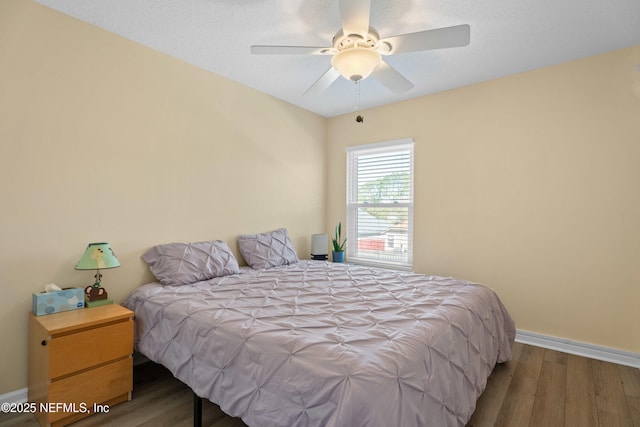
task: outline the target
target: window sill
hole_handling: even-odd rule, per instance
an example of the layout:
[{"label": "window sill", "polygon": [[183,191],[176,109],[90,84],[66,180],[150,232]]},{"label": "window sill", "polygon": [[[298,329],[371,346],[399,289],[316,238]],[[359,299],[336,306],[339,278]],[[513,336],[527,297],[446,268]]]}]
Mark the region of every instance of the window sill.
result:
[{"label": "window sill", "polygon": [[376,261],[372,260],[357,258],[351,258],[347,256],[347,260],[346,263],[351,264],[370,267],[402,271],[413,272],[413,265],[402,264],[396,263]]}]

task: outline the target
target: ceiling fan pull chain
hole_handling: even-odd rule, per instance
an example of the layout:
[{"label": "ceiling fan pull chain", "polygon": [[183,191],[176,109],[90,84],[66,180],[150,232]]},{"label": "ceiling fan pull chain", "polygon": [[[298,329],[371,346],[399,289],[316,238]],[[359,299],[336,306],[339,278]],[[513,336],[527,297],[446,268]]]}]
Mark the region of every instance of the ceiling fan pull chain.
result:
[{"label": "ceiling fan pull chain", "polygon": [[355,83],[355,104],[356,122],[361,123],[363,123],[364,119],[363,119],[362,115],[359,114],[360,102],[360,80],[357,80],[353,83]]},{"label": "ceiling fan pull chain", "polygon": [[354,99],[354,109],[356,113],[358,113],[359,107],[359,81],[355,81],[354,84],[355,84]]}]

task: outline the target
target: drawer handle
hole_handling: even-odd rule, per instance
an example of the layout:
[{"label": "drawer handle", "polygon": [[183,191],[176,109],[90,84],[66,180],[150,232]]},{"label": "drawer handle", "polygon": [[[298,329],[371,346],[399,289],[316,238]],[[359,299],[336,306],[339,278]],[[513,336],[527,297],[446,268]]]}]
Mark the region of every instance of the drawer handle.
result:
[{"label": "drawer handle", "polygon": [[47,341],[46,340],[42,340],[41,343],[42,346],[46,346],[47,345]]}]

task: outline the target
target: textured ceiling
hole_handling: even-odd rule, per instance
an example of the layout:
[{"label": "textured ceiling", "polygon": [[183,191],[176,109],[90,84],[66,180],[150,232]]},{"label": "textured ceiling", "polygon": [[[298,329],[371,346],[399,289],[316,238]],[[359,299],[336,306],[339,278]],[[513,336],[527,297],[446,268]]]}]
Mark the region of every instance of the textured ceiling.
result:
[{"label": "textured ceiling", "polygon": [[[338,0],[36,0],[42,4],[147,46],[326,117],[353,112],[355,107],[355,85],[341,77],[321,94],[304,96],[305,91],[330,68],[330,56],[254,55],[250,53],[250,45],[282,45],[331,46],[331,39],[341,27]],[[385,57],[386,61],[413,83],[416,87],[400,95],[391,93],[373,78],[362,80],[360,92],[360,109],[378,106],[618,49],[640,45],[640,0],[475,0],[371,0],[371,24],[383,37],[463,24],[471,25],[471,43],[465,47],[409,53]]]}]

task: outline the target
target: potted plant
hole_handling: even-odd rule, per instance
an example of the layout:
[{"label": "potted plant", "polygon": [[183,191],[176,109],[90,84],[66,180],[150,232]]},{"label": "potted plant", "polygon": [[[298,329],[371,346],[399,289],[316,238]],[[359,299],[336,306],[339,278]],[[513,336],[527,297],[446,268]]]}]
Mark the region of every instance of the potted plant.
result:
[{"label": "potted plant", "polygon": [[332,240],[333,250],[332,254],[332,258],[333,262],[337,262],[341,263],[344,262],[344,254],[346,239],[342,240],[341,235],[341,223],[339,223],[335,230],[334,236]]}]

